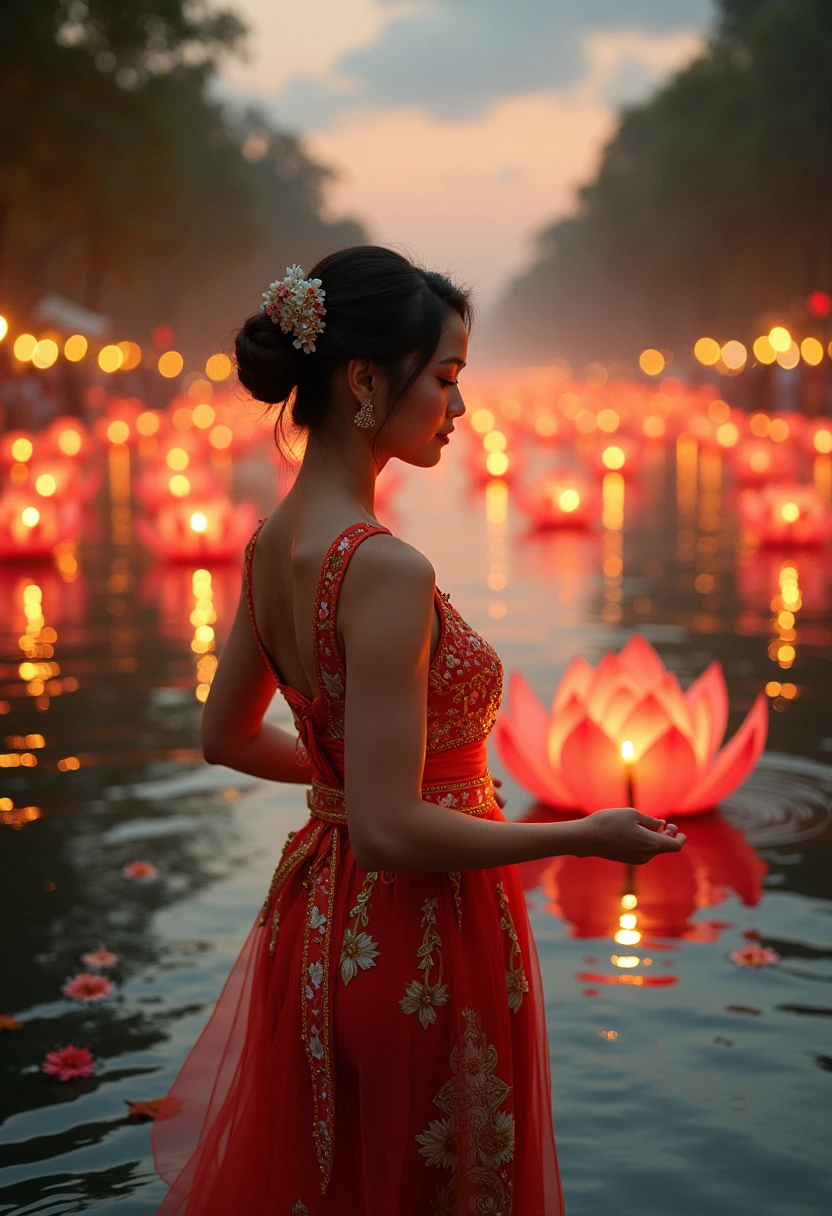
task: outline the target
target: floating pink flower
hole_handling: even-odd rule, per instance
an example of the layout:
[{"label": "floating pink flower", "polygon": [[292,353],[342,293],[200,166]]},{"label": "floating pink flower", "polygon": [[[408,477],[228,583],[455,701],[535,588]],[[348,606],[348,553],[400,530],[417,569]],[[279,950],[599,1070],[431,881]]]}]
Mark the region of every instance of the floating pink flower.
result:
[{"label": "floating pink flower", "polygon": [[730,953],[730,960],[738,965],[746,967],[757,967],[775,964],[780,960],[780,956],[774,949],[755,945],[750,945],[738,949]]},{"label": "floating pink flower", "polygon": [[47,1054],[41,1066],[44,1073],[48,1075],[57,1077],[60,1081],[67,1081],[78,1078],[90,1077],[94,1072],[95,1066],[93,1058],[88,1049],[69,1045]]},{"label": "floating pink flower", "polygon": [[548,715],[518,671],[511,676],[507,709],[498,718],[495,735],[498,752],[512,775],[534,795],[549,805],[590,813],[600,808],[628,805],[625,763],[622,759],[622,743],[632,743],[631,765],[636,807],[655,817],[690,814],[716,805],[750,774],[765,745],[768,721],[766,698],[761,692],[736,734],[721,751],[717,751],[728,721],[728,696],[720,664],[715,660],[684,694],[675,675],[667,670],[653,647],[637,633],[619,654],[607,653],[595,669],[581,657],[572,661],[559,684]]},{"label": "floating pink flower", "polygon": [[122,877],[135,881],[146,882],[152,881],[157,878],[159,872],[156,866],[151,862],[144,860],[136,860],[125,865],[121,871]]},{"label": "floating pink flower", "polygon": [[100,975],[89,973],[81,973],[66,982],[61,990],[65,996],[76,1001],[87,1004],[97,1003],[109,997],[115,988],[113,982]]},{"label": "floating pink flower", "polygon": [[107,950],[102,947],[97,950],[86,953],[81,956],[80,961],[86,966],[95,969],[106,968],[114,965],[120,961],[120,955]]}]

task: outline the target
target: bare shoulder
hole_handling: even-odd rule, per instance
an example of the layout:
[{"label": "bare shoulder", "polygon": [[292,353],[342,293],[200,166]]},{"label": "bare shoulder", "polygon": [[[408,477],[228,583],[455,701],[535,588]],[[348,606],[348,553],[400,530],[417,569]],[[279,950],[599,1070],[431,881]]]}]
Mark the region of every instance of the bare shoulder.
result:
[{"label": "bare shoulder", "polygon": [[350,565],[353,575],[351,579],[345,578],[343,592],[346,599],[349,584],[355,592],[380,591],[395,594],[397,590],[407,594],[433,588],[435,580],[435,571],[429,559],[420,551],[400,538],[384,533],[377,533],[363,542],[353,554]]},{"label": "bare shoulder", "polygon": [[382,649],[398,647],[402,655],[412,651],[419,653],[429,639],[432,620],[435,571],[430,561],[417,549],[398,538],[382,533],[370,537],[359,546],[352,558],[342,586],[338,612],[338,629],[346,651],[380,654]]}]

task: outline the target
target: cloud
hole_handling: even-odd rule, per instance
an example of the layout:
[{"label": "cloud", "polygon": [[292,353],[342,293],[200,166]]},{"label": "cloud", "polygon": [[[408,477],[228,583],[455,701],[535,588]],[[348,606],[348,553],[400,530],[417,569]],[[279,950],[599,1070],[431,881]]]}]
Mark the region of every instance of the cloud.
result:
[{"label": "cloud", "polygon": [[586,38],[595,32],[663,34],[701,28],[713,14],[713,0],[581,0],[439,0],[396,15],[393,0],[381,0],[381,8],[392,7],[392,16],[365,45],[346,52],[337,63],[339,84],[317,80],[313,88],[299,75],[284,94],[281,107],[291,120],[309,106],[320,124],[333,120],[345,105],[416,106],[438,118],[450,120],[479,117],[496,100],[543,90],[571,88],[587,72]]},{"label": "cloud", "polygon": [[345,108],[330,126],[307,136],[307,146],[325,162],[341,170],[328,200],[332,215],[355,213],[367,219],[374,239],[400,247],[433,267],[449,270],[474,286],[485,310],[508,278],[526,263],[533,233],[573,207],[575,187],[592,177],[600,146],[611,136],[617,119],[606,98],[611,91],[631,90],[636,82],[630,71],[617,80],[622,64],[639,64],[639,88],[648,88],[694,55],[702,44],[690,31],[657,35],[598,32],[585,37],[586,74],[569,89],[540,89],[495,101],[482,116],[451,119],[432,115],[420,106],[358,106]]}]

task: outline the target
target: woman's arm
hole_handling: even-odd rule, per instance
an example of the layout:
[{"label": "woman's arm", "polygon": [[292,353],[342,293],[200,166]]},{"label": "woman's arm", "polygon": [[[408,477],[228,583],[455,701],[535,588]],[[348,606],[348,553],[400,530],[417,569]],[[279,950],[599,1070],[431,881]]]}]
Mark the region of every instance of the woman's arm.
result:
[{"label": "woman's arm", "polygon": [[254,635],[243,584],[233,624],[219,661],[203,711],[201,739],[205,760],[274,781],[309,784],[312,774],[310,765],[298,766],[294,760],[296,735],[261,720],[274,695],[277,684],[261,653]]},{"label": "woman's arm", "polygon": [[555,823],[516,824],[480,819],[421,800],[421,779],[425,755],[428,670],[434,598],[434,572],[426,557],[396,538],[380,534],[368,539],[357,551],[344,578],[339,603],[339,622],[348,670],[345,712],[345,789],[351,841],[357,863],[363,869],[458,871],[491,867],[560,854],[599,855],[640,864],[659,852],[679,850],[685,839],[661,832],[662,822],[630,808],[607,810],[583,820]]}]

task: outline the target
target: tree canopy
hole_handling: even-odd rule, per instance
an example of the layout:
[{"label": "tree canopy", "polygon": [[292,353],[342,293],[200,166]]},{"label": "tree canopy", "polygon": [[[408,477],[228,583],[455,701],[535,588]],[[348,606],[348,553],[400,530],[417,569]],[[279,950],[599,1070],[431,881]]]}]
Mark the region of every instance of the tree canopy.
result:
[{"label": "tree canopy", "polygon": [[579,192],[578,213],[546,228],[538,237],[538,255],[532,267],[512,284],[497,311],[496,326],[503,348],[521,357],[562,356],[575,360],[618,359],[628,363],[646,346],[673,349],[690,346],[701,333],[752,339],[764,318],[799,308],[809,292],[832,285],[832,7],[827,0],[721,0],[718,24],[705,52],[644,104],[623,111],[616,135],[604,150],[596,178]]},{"label": "tree canopy", "polygon": [[3,308],[23,321],[38,297],[52,290],[112,316],[123,336],[140,340],[161,320],[175,326],[178,344],[195,357],[213,349],[231,325],[256,307],[263,288],[288,261],[312,259],[338,245],[364,239],[357,223],[328,224],[321,216],[322,194],[331,172],[308,159],[298,139],[277,130],[261,115],[248,113],[234,120],[211,98],[209,86],[220,57],[240,49],[247,31],[235,14],[195,0],[5,0],[2,21],[6,37],[0,40],[0,268]]}]

